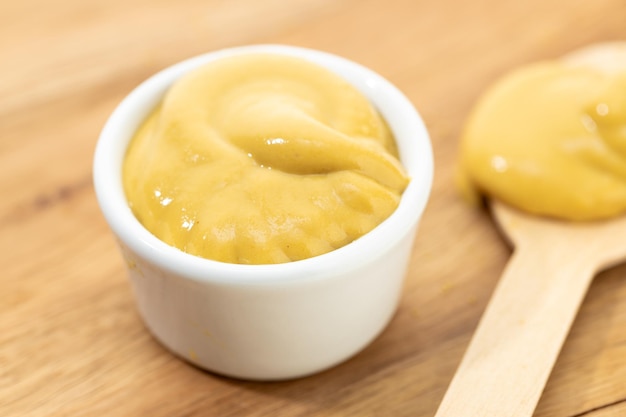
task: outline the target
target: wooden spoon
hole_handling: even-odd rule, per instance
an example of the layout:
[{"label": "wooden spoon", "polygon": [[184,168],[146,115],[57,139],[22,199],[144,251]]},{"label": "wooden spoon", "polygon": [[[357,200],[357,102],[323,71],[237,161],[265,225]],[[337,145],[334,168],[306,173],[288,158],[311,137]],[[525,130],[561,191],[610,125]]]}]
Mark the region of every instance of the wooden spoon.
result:
[{"label": "wooden spoon", "polygon": [[495,218],[515,249],[435,417],[524,417],[532,415],[564,341],[593,277],[598,271],[626,260],[626,216],[602,222],[584,223],[573,223],[536,217],[518,211],[498,202],[493,202],[492,207]]}]

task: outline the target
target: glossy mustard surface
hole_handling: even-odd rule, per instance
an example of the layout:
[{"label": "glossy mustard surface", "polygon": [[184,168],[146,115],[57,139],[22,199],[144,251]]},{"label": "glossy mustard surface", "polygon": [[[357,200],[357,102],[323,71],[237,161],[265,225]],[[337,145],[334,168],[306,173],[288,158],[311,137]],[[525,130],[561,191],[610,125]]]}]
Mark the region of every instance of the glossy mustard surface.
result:
[{"label": "glossy mustard surface", "polygon": [[261,54],[224,58],[197,69],[178,80],[166,94],[162,102],[136,133],[128,149],[123,168],[124,188],[131,208],[141,223],[161,240],[188,253],[223,262],[247,264],[281,263],[313,257],[346,245],[374,228],[396,209],[408,179],[398,159],[394,140],[385,122],[365,97],[339,76],[304,60],[280,55]]},{"label": "glossy mustard surface", "polygon": [[529,65],[506,76],[487,91],[477,104],[469,118],[461,139],[460,160],[460,182],[467,195],[474,198],[482,194],[505,202],[530,213],[577,221],[603,219],[626,212],[626,71],[606,71],[586,65],[571,65],[557,61]]}]

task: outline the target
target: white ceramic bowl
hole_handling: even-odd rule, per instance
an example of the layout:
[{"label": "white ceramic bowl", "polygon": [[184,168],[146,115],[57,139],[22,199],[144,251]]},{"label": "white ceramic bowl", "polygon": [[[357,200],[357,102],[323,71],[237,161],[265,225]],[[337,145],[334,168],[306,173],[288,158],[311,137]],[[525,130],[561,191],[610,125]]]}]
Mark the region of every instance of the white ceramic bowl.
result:
[{"label": "white ceramic bowl", "polygon": [[[293,378],[317,372],[346,360],[370,343],[384,328],[396,309],[418,222],[428,201],[433,175],[433,160],[429,137],[422,121],[412,105],[402,93],[379,75],[357,64],[330,54],[296,47],[272,45],[256,45],[216,51],[190,59],[159,72],[131,92],[115,110],[105,125],[96,148],[93,171],[96,194],[103,214],[117,238],[126,262],[140,313],[151,332],[174,353],[205,369],[229,376],[247,379],[270,380]],[[369,98],[387,121],[396,138],[402,162],[411,178],[396,211],[374,230],[350,244],[327,254],[296,262],[271,265],[242,265],[222,263],[189,255],[157,239],[138,222],[129,208],[122,188],[121,167],[127,146],[134,132],[175,80],[192,68],[223,57],[252,52],[278,53],[300,57],[324,66],[344,77]]]}]

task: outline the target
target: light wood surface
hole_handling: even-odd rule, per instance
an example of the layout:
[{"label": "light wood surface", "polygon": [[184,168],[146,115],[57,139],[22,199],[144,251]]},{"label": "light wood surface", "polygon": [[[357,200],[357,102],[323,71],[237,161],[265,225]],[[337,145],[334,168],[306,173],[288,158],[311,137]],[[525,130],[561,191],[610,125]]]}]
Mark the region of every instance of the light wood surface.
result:
[{"label": "light wood surface", "polygon": [[[626,38],[626,1],[620,0],[439,1],[383,0],[212,1],[80,0],[1,0],[0,5],[0,292],[0,416],[433,416],[511,253],[488,214],[467,206],[456,194],[453,178],[457,141],[463,122],[479,93],[496,77],[521,64],[558,56],[589,43]],[[312,47],[341,55],[370,67],[395,83],[416,104],[431,132],[435,154],[436,172],[432,197],[422,222],[399,310],[388,328],[374,343],[348,362],[318,375],[294,381],[275,383],[253,383],[220,378],[192,367],[166,352],[148,333],[137,315],[120,254],[95,202],[91,179],[91,158],[99,131],[113,108],[137,84],[156,71],[190,56],[223,47],[253,43],[282,43]],[[593,282],[539,402],[535,416],[602,417],[626,415],[626,265],[620,265],[598,275]]]},{"label": "light wood surface", "polygon": [[505,415],[528,417],[532,415],[571,326],[595,274],[599,271],[626,260],[626,216],[599,222],[575,223],[542,218],[521,212],[497,201],[491,201],[492,213],[500,228],[514,247],[514,251],[497,285],[450,385],[437,412],[436,417],[499,417]]}]

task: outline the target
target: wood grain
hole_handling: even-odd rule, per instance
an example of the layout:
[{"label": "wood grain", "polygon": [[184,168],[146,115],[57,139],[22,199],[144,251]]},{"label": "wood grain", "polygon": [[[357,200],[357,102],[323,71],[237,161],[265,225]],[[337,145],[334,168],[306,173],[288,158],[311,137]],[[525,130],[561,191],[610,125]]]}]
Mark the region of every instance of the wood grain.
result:
[{"label": "wood grain", "polygon": [[626,215],[604,221],[583,223],[567,222],[540,217],[519,211],[496,200],[489,203],[492,215],[514,250],[473,335],[469,345],[437,412],[436,417],[474,416],[479,417],[499,417],[506,414],[521,417],[532,416],[566,338],[594,277],[599,270],[626,261]]},{"label": "wood grain", "polygon": [[[555,57],[589,43],[626,38],[626,2],[622,0],[575,1],[553,0],[455,2],[418,2],[407,0],[194,1],[100,0],[47,2],[40,0],[0,1],[0,267],[0,416],[433,416],[510,253],[488,215],[463,204],[452,185],[457,141],[464,120],[478,94],[499,75],[520,64]],[[436,166],[433,194],[421,226],[399,311],[386,331],[374,343],[350,361],[321,374],[295,381],[263,384],[226,379],[197,370],[165,351],[146,331],[137,314],[119,253],[98,209],[91,184],[91,159],[99,131],[113,108],[135,85],[156,71],[192,55],[227,46],[253,43],[284,43],[317,48],[342,55],[377,70],[404,91],[420,110],[432,134]],[[601,417],[626,415],[626,265],[601,273],[594,281],[534,415],[539,417]]]}]

